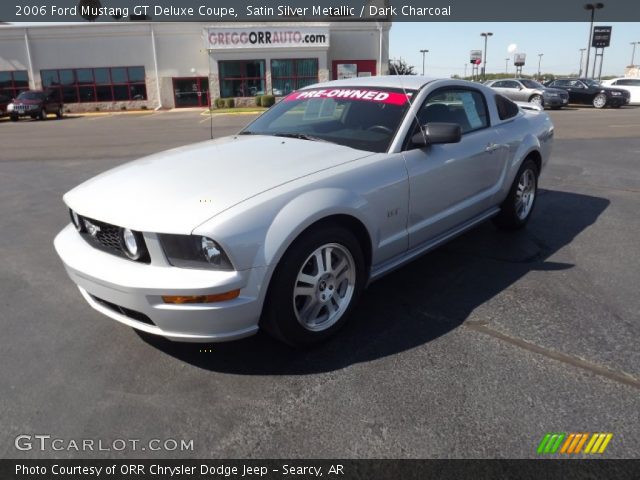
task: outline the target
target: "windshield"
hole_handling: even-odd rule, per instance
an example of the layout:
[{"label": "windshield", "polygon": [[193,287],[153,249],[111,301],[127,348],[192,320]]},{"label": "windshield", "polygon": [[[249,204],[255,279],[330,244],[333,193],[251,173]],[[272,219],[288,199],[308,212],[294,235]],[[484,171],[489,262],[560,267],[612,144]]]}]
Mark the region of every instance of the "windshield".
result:
[{"label": "windshield", "polygon": [[338,87],[334,88],[302,90],[290,94],[244,129],[240,134],[252,134],[293,137],[307,140],[326,141],[362,150],[374,152],[383,152],[387,150],[410,104],[408,99],[415,91],[404,92],[396,89],[383,89]]},{"label": "windshield", "polygon": [[39,92],[21,92],[17,98],[19,100],[41,100],[44,98],[44,94]]},{"label": "windshield", "polygon": [[535,81],[526,79],[520,79],[521,83],[527,88],[532,89],[544,89],[545,87],[541,84]]},{"label": "windshield", "polygon": [[600,85],[600,83],[594,80],[590,79],[584,79],[582,80],[587,86],[592,87],[599,87]]}]

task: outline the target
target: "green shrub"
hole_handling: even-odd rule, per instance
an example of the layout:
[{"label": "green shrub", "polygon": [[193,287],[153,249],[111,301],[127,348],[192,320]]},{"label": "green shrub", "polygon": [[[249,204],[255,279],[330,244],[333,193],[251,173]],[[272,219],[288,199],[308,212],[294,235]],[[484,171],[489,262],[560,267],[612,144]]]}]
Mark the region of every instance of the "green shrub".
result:
[{"label": "green shrub", "polygon": [[255,102],[256,106],[260,107],[261,105],[262,96],[259,95],[255,97]]},{"label": "green shrub", "polygon": [[214,103],[216,108],[224,108],[225,103],[225,99],[221,98],[216,98]]},{"label": "green shrub", "polygon": [[264,107],[268,108],[275,104],[275,96],[271,95],[263,95],[261,98],[261,106]]},{"label": "green shrub", "polygon": [[235,104],[235,102],[233,98],[226,98],[224,102],[224,107],[227,108],[234,108]]}]

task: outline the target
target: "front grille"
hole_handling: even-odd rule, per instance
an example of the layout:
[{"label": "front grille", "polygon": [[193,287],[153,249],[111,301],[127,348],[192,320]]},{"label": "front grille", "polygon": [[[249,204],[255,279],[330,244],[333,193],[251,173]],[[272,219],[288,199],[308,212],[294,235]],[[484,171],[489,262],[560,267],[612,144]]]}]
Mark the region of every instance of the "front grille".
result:
[{"label": "front grille", "polygon": [[[91,245],[103,251],[129,259],[123,248],[121,240],[121,227],[110,224],[85,217],[81,217],[81,222],[85,225],[81,233],[82,237]],[[141,256],[137,261],[145,263],[150,263],[149,255],[144,242],[143,237],[139,235],[139,241],[142,252]]]},{"label": "front grille", "polygon": [[149,325],[156,326],[151,319],[143,313],[132,310],[125,307],[122,307],[90,294],[91,298],[101,305],[115,312],[137,321]]}]

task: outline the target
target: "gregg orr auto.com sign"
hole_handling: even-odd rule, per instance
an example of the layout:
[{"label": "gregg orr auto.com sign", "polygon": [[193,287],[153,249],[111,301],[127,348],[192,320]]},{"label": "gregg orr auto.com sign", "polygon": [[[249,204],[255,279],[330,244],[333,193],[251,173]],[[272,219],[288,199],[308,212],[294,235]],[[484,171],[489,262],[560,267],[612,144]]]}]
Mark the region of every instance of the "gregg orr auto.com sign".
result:
[{"label": "gregg orr auto.com sign", "polygon": [[285,27],[259,28],[211,28],[207,30],[206,47],[211,50],[219,50],[245,48],[315,48],[319,47],[324,48],[329,47],[329,31],[325,28]]}]

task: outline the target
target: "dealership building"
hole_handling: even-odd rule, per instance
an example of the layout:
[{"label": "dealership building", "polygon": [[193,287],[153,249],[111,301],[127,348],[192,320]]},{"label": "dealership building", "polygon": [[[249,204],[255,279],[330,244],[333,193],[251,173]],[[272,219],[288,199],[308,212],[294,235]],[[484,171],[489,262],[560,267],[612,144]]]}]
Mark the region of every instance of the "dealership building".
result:
[{"label": "dealership building", "polygon": [[29,26],[9,25],[0,27],[0,94],[12,98],[24,89],[43,89],[61,97],[70,111],[117,110],[128,108],[161,108],[206,107],[211,99],[233,97],[238,105],[255,105],[254,96],[265,94],[281,96],[308,85],[332,79],[387,74],[390,22],[260,23],[183,23],[115,22]]}]

